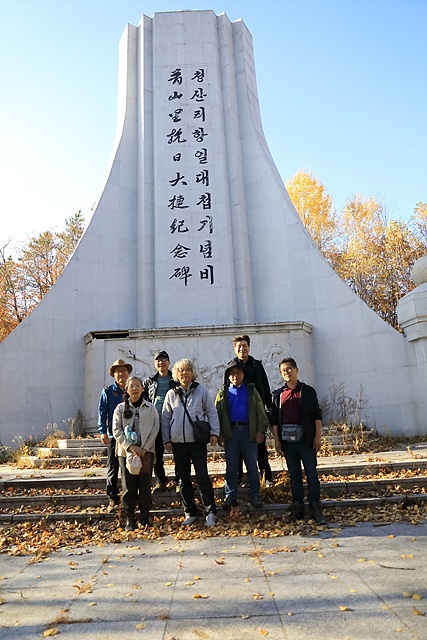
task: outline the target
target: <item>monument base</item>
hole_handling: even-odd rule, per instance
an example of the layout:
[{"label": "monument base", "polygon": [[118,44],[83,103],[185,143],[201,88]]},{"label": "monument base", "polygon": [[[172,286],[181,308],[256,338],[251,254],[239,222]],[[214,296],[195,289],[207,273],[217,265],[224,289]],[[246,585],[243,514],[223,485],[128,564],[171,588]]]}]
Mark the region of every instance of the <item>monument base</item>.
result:
[{"label": "monument base", "polygon": [[165,350],[170,355],[171,366],[183,357],[193,360],[199,374],[198,381],[204,384],[214,397],[221,386],[226,365],[234,356],[232,340],[236,335],[249,334],[251,341],[251,355],[262,361],[272,389],[280,387],[282,380],[279,370],[279,364],[282,358],[289,355],[295,358],[307,383],[315,386],[314,362],[311,335],[313,326],[303,321],[239,325],[232,325],[130,330],[92,331],[85,336],[86,353],[85,360],[85,417],[87,434],[97,433],[97,413],[99,398],[103,386],[111,384],[112,379],[108,374],[109,367],[116,359],[122,358],[133,365],[133,373],[145,378],[155,372],[153,359],[156,351]]}]

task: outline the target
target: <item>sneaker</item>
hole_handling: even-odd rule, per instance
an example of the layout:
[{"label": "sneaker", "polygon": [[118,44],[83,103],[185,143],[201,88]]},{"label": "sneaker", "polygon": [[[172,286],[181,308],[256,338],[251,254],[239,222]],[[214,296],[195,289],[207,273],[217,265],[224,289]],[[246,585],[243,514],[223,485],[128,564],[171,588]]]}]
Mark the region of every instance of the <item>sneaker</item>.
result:
[{"label": "sneaker", "polygon": [[108,507],[107,508],[109,513],[116,511],[117,511],[120,506],[120,499],[116,498],[110,498],[108,503]]},{"label": "sneaker", "polygon": [[270,488],[274,486],[274,482],[271,480],[266,480],[265,482],[265,486],[266,488]]},{"label": "sneaker", "polygon": [[184,520],[182,524],[184,526],[190,526],[194,524],[197,521],[198,517],[199,516],[187,516]]},{"label": "sneaker", "polygon": [[159,482],[154,486],[153,491],[153,493],[162,493],[167,491],[166,483]]},{"label": "sneaker", "polygon": [[215,526],[216,522],[215,516],[212,512],[207,515],[205,520],[206,522],[206,526],[208,527]]},{"label": "sneaker", "polygon": [[259,509],[263,508],[264,504],[262,499],[260,495],[258,494],[251,497],[251,504],[252,504],[254,508]]}]

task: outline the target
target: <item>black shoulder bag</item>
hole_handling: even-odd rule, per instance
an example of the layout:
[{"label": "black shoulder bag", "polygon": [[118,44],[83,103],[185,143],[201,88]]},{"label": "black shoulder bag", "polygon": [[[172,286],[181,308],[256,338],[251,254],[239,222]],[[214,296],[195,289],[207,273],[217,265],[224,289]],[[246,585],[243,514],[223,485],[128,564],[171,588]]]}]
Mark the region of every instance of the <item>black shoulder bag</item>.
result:
[{"label": "black shoulder bag", "polygon": [[184,409],[189,421],[193,428],[193,432],[194,438],[196,443],[203,444],[208,444],[210,440],[210,423],[205,420],[199,420],[197,416],[195,420],[193,421],[187,409],[186,402],[183,398],[183,394],[179,394],[180,399],[184,407]]}]

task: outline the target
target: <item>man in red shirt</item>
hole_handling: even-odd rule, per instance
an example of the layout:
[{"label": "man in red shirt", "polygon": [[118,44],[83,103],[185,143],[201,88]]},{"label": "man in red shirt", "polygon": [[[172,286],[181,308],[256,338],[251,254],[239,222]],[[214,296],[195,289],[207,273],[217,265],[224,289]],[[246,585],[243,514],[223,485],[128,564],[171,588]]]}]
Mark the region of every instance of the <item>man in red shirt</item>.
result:
[{"label": "man in red shirt", "polygon": [[317,472],[317,460],[316,456],[321,446],[321,431],[322,427],[321,414],[316,392],[314,388],[298,380],[298,368],[296,362],[293,358],[287,357],[280,362],[280,371],[285,382],[281,388],[273,392],[272,427],[275,443],[276,451],[284,454],[291,480],[292,504],[288,522],[294,522],[304,517],[304,491],[302,477],[301,461],[304,467],[308,488],[308,499],[312,518],[319,524],[325,524],[320,501],[320,484]]}]

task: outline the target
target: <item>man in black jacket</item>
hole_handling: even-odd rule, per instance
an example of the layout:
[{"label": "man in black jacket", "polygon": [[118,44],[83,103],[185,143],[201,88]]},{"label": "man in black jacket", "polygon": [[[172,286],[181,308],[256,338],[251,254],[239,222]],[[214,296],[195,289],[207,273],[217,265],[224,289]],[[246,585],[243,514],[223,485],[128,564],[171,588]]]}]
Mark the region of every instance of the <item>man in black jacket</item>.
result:
[{"label": "man in black jacket", "polygon": [[[266,373],[261,361],[255,359],[249,354],[250,348],[250,338],[247,334],[236,336],[233,340],[233,344],[236,357],[226,365],[228,370],[234,363],[243,364],[245,375],[245,383],[254,385],[260,396],[266,410],[267,418],[269,416],[272,403],[270,387]],[[267,485],[272,484],[272,473],[268,458],[268,454],[265,439],[258,445],[258,467],[262,479],[263,477]],[[239,467],[239,480],[241,480],[243,473],[243,460],[241,459]],[[224,376],[224,384],[228,383]]]},{"label": "man in black jacket", "polygon": [[280,371],[285,382],[284,386],[273,392],[272,425],[276,451],[284,454],[291,480],[292,506],[288,521],[292,522],[304,518],[304,491],[302,479],[301,461],[304,467],[308,486],[308,497],[312,519],[319,524],[325,524],[320,501],[320,485],[317,472],[317,460],[316,456],[321,446],[321,431],[322,427],[321,414],[316,392],[314,388],[298,380],[298,368],[294,358],[287,357],[280,362]]},{"label": "man in black jacket", "polygon": [[[164,400],[167,392],[173,385],[172,373],[169,369],[170,363],[169,354],[163,350],[155,354],[154,363],[157,372],[144,381],[144,392],[143,397],[155,405],[159,415],[160,424],[161,426],[161,417]],[[166,491],[166,474],[163,461],[164,449],[164,444],[162,438],[161,427],[155,441],[155,458],[154,471],[157,477],[158,481],[152,492],[161,492]]]}]

